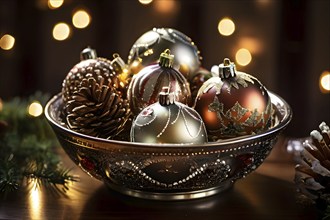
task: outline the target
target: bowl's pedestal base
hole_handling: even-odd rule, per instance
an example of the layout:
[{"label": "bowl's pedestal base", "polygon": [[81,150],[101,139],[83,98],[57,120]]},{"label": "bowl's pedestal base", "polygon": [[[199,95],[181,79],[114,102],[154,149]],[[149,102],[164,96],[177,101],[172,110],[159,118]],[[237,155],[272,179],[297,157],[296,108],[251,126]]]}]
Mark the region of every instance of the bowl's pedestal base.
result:
[{"label": "bowl's pedestal base", "polygon": [[191,191],[179,192],[151,192],[125,188],[119,187],[116,185],[106,183],[107,186],[112,189],[125,195],[144,199],[157,200],[169,201],[174,200],[172,201],[182,200],[186,200],[197,199],[206,197],[214,195],[225,191],[229,189],[233,186],[233,182],[228,181],[216,187],[206,189],[202,190]]}]

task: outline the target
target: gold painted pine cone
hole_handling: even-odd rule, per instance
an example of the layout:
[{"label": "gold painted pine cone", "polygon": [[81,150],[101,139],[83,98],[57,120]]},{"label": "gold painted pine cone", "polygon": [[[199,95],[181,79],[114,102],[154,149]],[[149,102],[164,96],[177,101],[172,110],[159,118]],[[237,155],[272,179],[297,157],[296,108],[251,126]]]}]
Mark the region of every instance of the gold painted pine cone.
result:
[{"label": "gold painted pine cone", "polygon": [[104,85],[104,78],[99,75],[97,81],[93,76],[82,79],[82,80],[77,90],[73,92],[72,98],[67,102],[66,107],[67,114],[66,121],[69,128],[80,133],[102,138],[112,139],[122,131],[130,113],[128,102],[122,99],[121,94],[114,88],[110,85]]}]

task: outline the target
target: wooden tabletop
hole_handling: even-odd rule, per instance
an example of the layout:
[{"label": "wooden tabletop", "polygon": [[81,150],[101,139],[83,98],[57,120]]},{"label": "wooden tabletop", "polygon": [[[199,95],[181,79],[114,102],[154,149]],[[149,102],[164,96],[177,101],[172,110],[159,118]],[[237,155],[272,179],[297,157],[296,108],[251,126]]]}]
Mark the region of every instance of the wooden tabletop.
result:
[{"label": "wooden tabletop", "polygon": [[286,150],[286,140],[282,137],[276,145],[267,159],[257,170],[246,177],[236,182],[233,188],[223,193],[206,198],[188,201],[166,202],[145,200],[124,196],[109,189],[101,182],[92,178],[84,173],[70,161],[68,157],[62,152],[63,160],[66,166],[73,167],[72,173],[80,175],[80,181],[72,184],[66,196],[56,196],[43,189],[39,190],[32,190],[28,193],[19,192],[11,195],[4,200],[0,200],[0,219],[106,219],[190,219],[206,220],[213,219],[282,219],[300,219],[317,219],[317,211],[312,207],[305,207],[296,202],[296,189],[293,182],[294,172],[294,164],[291,156]]}]

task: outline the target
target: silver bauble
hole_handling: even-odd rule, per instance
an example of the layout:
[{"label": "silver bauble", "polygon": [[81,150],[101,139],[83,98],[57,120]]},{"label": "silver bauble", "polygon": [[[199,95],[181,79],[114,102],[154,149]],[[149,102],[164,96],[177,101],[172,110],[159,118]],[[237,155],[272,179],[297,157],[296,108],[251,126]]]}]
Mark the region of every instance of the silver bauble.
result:
[{"label": "silver bauble", "polygon": [[137,39],[130,50],[128,60],[128,64],[133,72],[136,68],[136,66],[140,66],[135,73],[142,68],[150,64],[156,63],[159,57],[159,54],[166,49],[170,49],[175,57],[174,65],[173,67],[180,71],[189,81],[194,75],[194,74],[199,68],[201,64],[201,58],[199,50],[189,37],[182,33],[174,29],[168,28],[153,28],[153,29],[145,33]]},{"label": "silver bauble", "polygon": [[174,143],[181,144],[185,143],[194,144],[202,144],[207,142],[207,135],[204,123],[198,113],[193,109],[179,102],[174,101],[175,97],[173,93],[169,93],[169,88],[164,87],[162,92],[159,95],[159,101],[144,109],[134,120],[131,130],[131,142],[158,143]]}]

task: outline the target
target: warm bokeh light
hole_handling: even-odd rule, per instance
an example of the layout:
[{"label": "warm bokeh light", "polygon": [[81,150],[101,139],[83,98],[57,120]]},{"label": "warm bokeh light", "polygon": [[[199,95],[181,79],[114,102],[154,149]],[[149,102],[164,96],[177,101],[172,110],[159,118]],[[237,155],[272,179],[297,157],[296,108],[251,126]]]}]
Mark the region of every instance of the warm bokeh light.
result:
[{"label": "warm bokeh light", "polygon": [[54,9],[58,8],[62,6],[64,2],[64,0],[48,0],[48,6],[50,9]]},{"label": "warm bokeh light", "polygon": [[238,40],[238,48],[245,48],[249,50],[252,54],[259,54],[263,52],[263,42],[257,38],[249,37],[240,37]]},{"label": "warm bokeh light", "polygon": [[163,14],[168,14],[177,12],[178,4],[179,2],[175,0],[155,0],[153,4],[156,11]]},{"label": "warm bokeh light", "polygon": [[35,101],[31,103],[28,107],[28,114],[34,117],[36,117],[40,116],[43,112],[43,108],[41,104],[37,101]]},{"label": "warm bokeh light", "polygon": [[321,74],[319,82],[320,89],[322,93],[329,93],[330,91],[330,73],[329,71],[325,71]]},{"label": "warm bokeh light", "polygon": [[90,24],[91,18],[91,17],[87,11],[81,9],[75,12],[72,17],[72,22],[75,27],[80,29],[85,28]]},{"label": "warm bokeh light", "polygon": [[229,18],[223,18],[223,19],[219,21],[218,26],[218,30],[221,35],[225,36],[229,36],[233,34],[235,30],[235,25],[233,21]]},{"label": "warm bokeh light", "polygon": [[31,189],[29,198],[28,203],[30,218],[33,219],[44,219],[43,213],[42,210],[42,193],[40,188],[38,184],[36,179],[32,179],[30,185],[31,183]]},{"label": "warm bokeh light", "polygon": [[118,77],[120,81],[120,86],[124,88],[127,84],[129,82],[127,81],[129,74],[129,70],[125,68],[125,69],[122,70],[122,73],[119,74]]},{"label": "warm bokeh light", "polygon": [[249,50],[245,48],[242,48],[237,51],[235,56],[236,60],[236,61],[239,65],[244,66],[248,65],[252,60],[252,58],[251,54]]},{"label": "warm bokeh light", "polygon": [[69,25],[65,23],[59,23],[55,25],[53,29],[53,35],[54,39],[59,40],[57,41],[62,41],[66,39],[70,36],[70,32],[71,32]]},{"label": "warm bokeh light", "polygon": [[257,0],[254,2],[258,5],[256,6],[264,7],[268,6],[272,3],[271,0]]},{"label": "warm bokeh light", "polygon": [[0,97],[0,113],[2,111],[3,107],[2,99]]},{"label": "warm bokeh light", "polygon": [[11,50],[14,46],[15,42],[15,38],[12,35],[6,34],[4,35],[0,38],[0,47],[4,50]]},{"label": "warm bokeh light", "polygon": [[140,3],[145,5],[149,4],[154,0],[139,0]]}]

